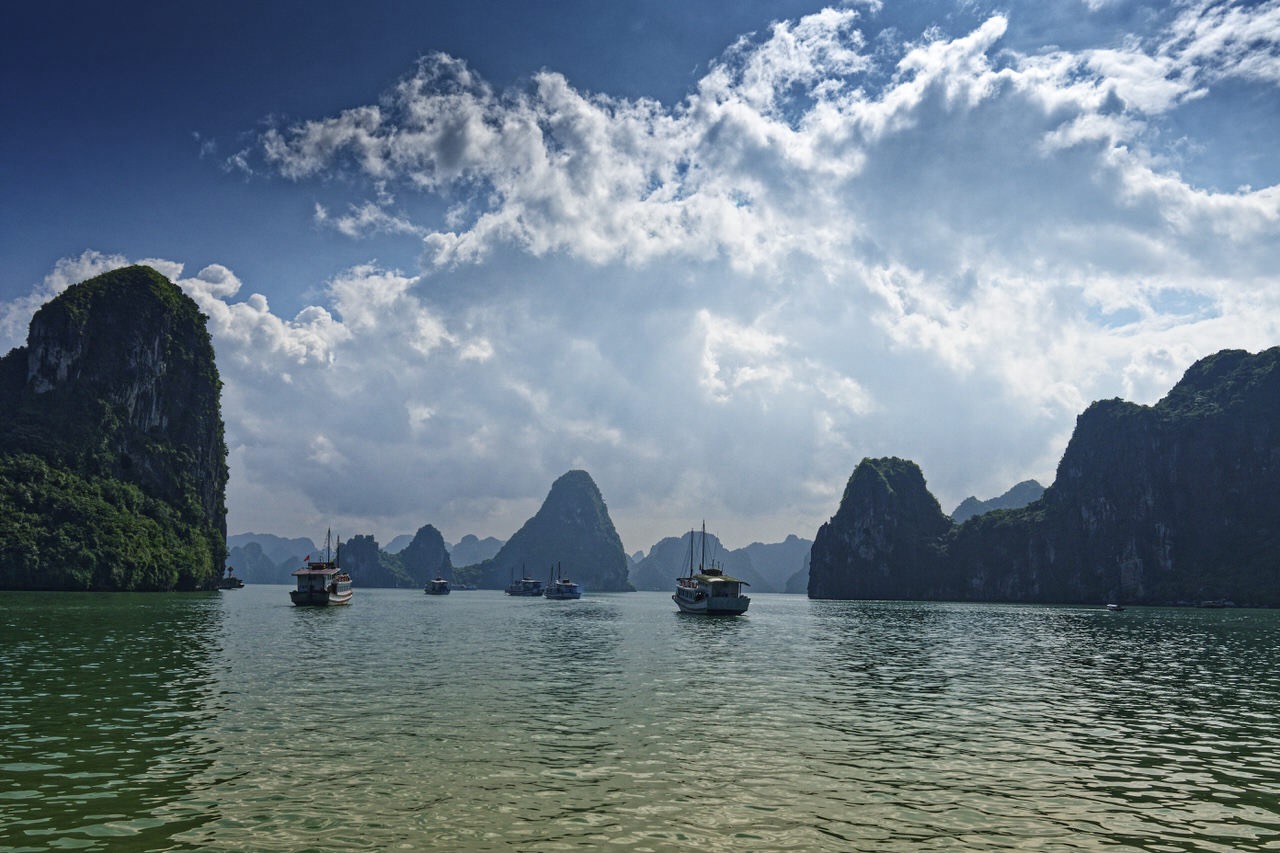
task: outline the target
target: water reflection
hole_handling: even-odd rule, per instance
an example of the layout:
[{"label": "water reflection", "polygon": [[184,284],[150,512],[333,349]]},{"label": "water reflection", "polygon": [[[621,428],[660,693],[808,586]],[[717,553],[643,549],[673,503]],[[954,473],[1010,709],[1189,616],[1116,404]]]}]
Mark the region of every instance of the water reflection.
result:
[{"label": "water reflection", "polygon": [[217,595],[164,596],[139,594],[97,595],[53,593],[4,593],[0,616],[0,671],[6,674],[0,693],[0,730],[5,747],[0,770],[0,846],[41,849],[72,847],[89,850],[160,847],[174,832],[198,827],[218,817],[217,806],[196,793],[218,747],[203,734],[221,708],[211,689],[210,661],[216,647],[221,611]]}]

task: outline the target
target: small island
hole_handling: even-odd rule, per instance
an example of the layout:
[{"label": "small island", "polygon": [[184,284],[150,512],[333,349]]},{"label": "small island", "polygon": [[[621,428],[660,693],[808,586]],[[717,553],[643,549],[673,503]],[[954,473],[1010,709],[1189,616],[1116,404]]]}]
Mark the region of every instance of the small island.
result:
[{"label": "small island", "polygon": [[0,415],[0,588],[62,590],[209,590],[220,586],[226,555],[226,449],[220,405],[221,384],[206,323],[195,302],[161,274],[144,265],[118,269],[73,286],[41,307],[31,321],[27,343],[0,358],[0,394],[7,403]]}]

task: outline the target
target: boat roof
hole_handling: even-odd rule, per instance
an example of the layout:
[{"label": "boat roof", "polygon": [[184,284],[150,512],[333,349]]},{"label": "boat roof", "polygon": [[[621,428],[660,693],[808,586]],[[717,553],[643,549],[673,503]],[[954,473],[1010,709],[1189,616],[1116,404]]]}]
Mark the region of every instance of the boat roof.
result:
[{"label": "boat roof", "polygon": [[723,582],[735,582],[750,586],[749,582],[735,577],[719,574],[709,575],[711,574],[698,574],[693,576],[694,578],[708,583]]},{"label": "boat roof", "polygon": [[305,567],[292,572],[292,576],[317,575],[323,575],[325,576],[337,574],[342,570],[332,563],[310,563]]}]

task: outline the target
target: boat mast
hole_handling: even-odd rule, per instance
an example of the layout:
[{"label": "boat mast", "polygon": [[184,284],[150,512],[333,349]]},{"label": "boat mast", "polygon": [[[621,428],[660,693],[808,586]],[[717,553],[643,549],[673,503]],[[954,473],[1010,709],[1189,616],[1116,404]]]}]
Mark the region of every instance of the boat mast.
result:
[{"label": "boat mast", "polygon": [[701,560],[699,566],[700,572],[705,572],[706,568],[705,518],[702,523],[701,542]]},{"label": "boat mast", "polygon": [[688,576],[692,577],[694,573],[693,569],[694,567],[694,538],[695,530],[691,528],[689,542],[689,555]]}]

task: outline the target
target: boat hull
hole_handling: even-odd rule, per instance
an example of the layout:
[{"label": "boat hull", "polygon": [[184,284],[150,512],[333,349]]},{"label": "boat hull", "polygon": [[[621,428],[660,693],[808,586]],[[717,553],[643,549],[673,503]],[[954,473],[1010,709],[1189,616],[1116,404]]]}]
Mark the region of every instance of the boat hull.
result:
[{"label": "boat hull", "polygon": [[549,600],[576,600],[581,598],[581,591],[570,592],[550,591],[546,591],[543,596]]},{"label": "boat hull", "polygon": [[745,596],[733,598],[727,597],[706,597],[696,600],[690,600],[678,594],[673,594],[672,598],[682,613],[716,616],[734,616],[746,613],[751,599]]},{"label": "boat hull", "polygon": [[541,597],[545,593],[541,581],[534,580],[529,578],[525,578],[521,580],[513,582],[505,591],[507,595],[522,597]]},{"label": "boat hull", "polygon": [[332,592],[325,590],[291,590],[290,595],[292,602],[295,606],[340,606],[349,604],[353,595],[353,591]]}]

